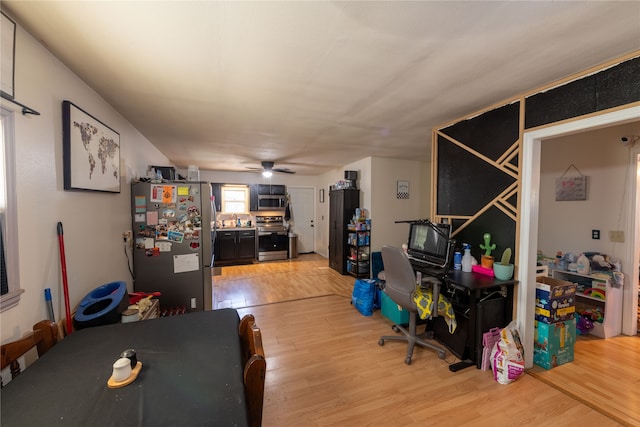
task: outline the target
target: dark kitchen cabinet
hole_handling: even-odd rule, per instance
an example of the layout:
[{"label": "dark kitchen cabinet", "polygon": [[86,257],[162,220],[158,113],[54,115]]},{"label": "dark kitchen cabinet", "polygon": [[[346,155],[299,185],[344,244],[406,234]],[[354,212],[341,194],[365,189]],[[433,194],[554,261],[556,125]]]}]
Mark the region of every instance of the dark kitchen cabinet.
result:
[{"label": "dark kitchen cabinet", "polygon": [[222,230],[218,230],[217,237],[214,247],[215,253],[215,261],[234,261],[237,257],[237,246],[236,244],[237,232],[233,230],[224,231]]},{"label": "dark kitchen cabinet", "polygon": [[256,258],[256,249],[255,230],[218,230],[217,238],[214,245],[215,255],[215,262],[221,262],[248,261]]},{"label": "dark kitchen cabinet", "polygon": [[284,185],[271,185],[271,195],[286,195],[286,186]]},{"label": "dark kitchen cabinet", "polygon": [[237,230],[238,235],[237,242],[237,258],[241,260],[250,260],[256,258],[256,241],[255,230]]},{"label": "dark kitchen cabinet", "polygon": [[211,184],[212,190],[212,194],[214,198],[215,202],[215,209],[217,212],[221,212],[221,199],[222,201],[221,194],[221,188],[223,184],[219,183],[213,183]]},{"label": "dark kitchen cabinet", "polygon": [[258,194],[259,194],[258,189],[258,185],[256,184],[252,184],[249,186],[250,192],[250,203],[249,201],[250,207],[249,211],[258,211],[258,199],[259,201]]},{"label": "dark kitchen cabinet", "polygon": [[360,193],[359,189],[344,189],[330,191],[329,196],[329,211],[329,266],[341,274],[348,274],[347,261],[348,247],[347,236],[348,232],[347,227],[359,204]]},{"label": "dark kitchen cabinet", "polygon": [[257,184],[258,195],[286,195],[286,185],[260,184]]}]

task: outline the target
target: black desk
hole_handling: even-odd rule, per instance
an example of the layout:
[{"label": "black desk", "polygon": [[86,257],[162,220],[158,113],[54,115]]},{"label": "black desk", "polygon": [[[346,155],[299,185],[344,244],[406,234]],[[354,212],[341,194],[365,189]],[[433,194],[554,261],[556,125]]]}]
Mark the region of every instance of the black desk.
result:
[{"label": "black desk", "polygon": [[[513,300],[515,280],[500,280],[474,272],[463,272],[459,270],[453,270],[448,273],[441,288],[441,292],[446,298],[448,291],[452,288],[457,292],[461,292],[465,294],[464,310],[465,314],[464,318],[459,318],[459,306],[454,305],[458,322],[457,337],[451,336],[448,331],[443,331],[444,320],[435,318],[434,321],[442,323],[434,325],[437,339],[451,348],[450,343],[458,339],[456,345],[461,344],[467,349],[461,352],[467,354],[465,360],[450,366],[450,370],[455,371],[471,366],[475,364],[477,368],[481,367],[483,347],[482,342],[482,334],[492,327],[503,327],[511,321],[513,314]],[[499,292],[498,297],[493,299],[482,300],[494,292]],[[464,342],[460,343],[461,338]]]},{"label": "black desk", "polygon": [[[7,385],[1,392],[1,423],[2,427],[63,425],[74,426],[198,426],[202,425],[243,426],[248,425],[244,390],[241,346],[238,333],[239,317],[234,309],[222,309],[122,324],[117,324],[80,330],[69,335]],[[138,378],[131,384],[123,388],[109,389],[106,384],[112,372],[112,365],[122,351],[134,347],[143,366]]]}]

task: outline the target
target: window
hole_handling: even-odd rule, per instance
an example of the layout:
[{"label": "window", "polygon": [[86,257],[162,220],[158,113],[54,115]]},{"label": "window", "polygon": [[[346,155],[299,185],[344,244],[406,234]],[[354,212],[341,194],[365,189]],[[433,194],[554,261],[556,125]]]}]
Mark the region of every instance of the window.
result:
[{"label": "window", "polygon": [[0,312],[18,304],[22,290],[19,285],[18,244],[17,227],[16,194],[14,159],[14,119],[13,112],[2,108],[0,112],[0,211],[0,283],[1,287],[0,306]]},{"label": "window", "polygon": [[238,186],[226,185],[222,187],[222,192],[221,196],[222,200],[222,212],[227,213],[245,213],[249,212],[248,205],[249,207],[248,199],[249,197],[248,186]]}]

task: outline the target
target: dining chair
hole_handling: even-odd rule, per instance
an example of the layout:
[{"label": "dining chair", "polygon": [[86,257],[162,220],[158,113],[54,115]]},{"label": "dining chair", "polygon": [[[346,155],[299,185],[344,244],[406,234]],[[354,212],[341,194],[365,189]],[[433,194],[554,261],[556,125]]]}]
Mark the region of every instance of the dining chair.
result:
[{"label": "dining chair", "polygon": [[[38,357],[42,357],[46,352],[58,342],[59,338],[58,327],[56,323],[48,320],[44,320],[37,323],[33,326],[33,331],[18,340],[0,345],[0,354],[1,358],[0,369],[10,366],[10,371],[12,379],[19,375],[21,371],[21,367],[19,362],[19,358],[26,354],[30,350],[36,346]],[[0,379],[0,387],[4,386]]]},{"label": "dining chair", "polygon": [[255,318],[251,313],[242,317],[239,327],[239,333],[241,341],[241,346],[243,354],[245,392],[248,404],[249,425],[253,427],[258,427],[262,425],[262,417],[264,398],[264,389],[266,373],[266,361],[262,342],[261,331],[255,322]]}]

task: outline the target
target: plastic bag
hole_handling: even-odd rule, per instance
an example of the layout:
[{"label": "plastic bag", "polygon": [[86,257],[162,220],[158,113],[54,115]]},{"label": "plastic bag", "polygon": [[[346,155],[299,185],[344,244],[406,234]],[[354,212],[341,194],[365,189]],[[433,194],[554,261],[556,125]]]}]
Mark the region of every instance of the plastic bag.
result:
[{"label": "plastic bag", "polygon": [[370,316],[373,314],[375,291],[375,280],[371,279],[357,279],[355,282],[352,297],[352,303],[360,313],[366,316]]},{"label": "plastic bag", "polygon": [[509,325],[501,330],[499,340],[495,345],[491,353],[491,363],[494,379],[501,384],[508,384],[516,380],[523,374],[525,369],[524,362],[524,352],[517,327],[516,322],[512,321]]},{"label": "plastic bag", "polygon": [[488,371],[491,367],[491,355],[492,351],[496,344],[500,339],[500,328],[495,327],[491,329],[483,334],[483,351],[481,367],[483,371]]}]

